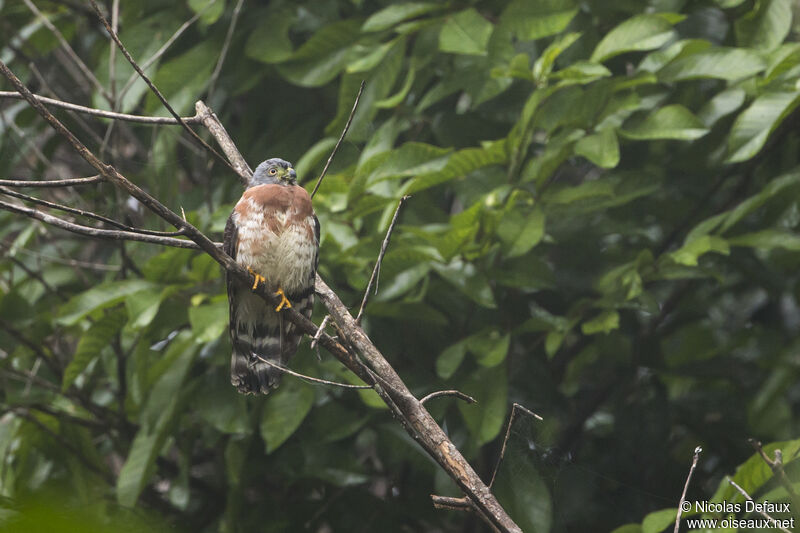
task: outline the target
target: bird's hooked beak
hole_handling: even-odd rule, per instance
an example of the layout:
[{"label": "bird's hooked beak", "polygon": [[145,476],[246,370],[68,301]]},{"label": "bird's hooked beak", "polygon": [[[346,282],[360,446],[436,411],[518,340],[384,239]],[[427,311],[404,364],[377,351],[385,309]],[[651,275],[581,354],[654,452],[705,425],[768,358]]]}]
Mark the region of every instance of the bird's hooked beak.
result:
[{"label": "bird's hooked beak", "polygon": [[282,177],[284,180],[288,181],[292,181],[296,180],[296,171],[292,168],[290,167],[283,172]]}]

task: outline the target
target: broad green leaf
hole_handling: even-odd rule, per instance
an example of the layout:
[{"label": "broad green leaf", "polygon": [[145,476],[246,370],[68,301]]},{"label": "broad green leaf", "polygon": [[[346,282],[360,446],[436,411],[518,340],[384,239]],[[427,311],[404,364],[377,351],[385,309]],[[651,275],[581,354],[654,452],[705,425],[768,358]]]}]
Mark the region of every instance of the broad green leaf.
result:
[{"label": "broad green leaf", "polygon": [[767,68],[764,74],[764,84],[769,83],[778,78],[785,75],[790,76],[798,71],[800,67],[800,43],[786,43],[769,55]]},{"label": "broad green leaf", "polygon": [[521,40],[532,40],[557,34],[564,30],[577,13],[578,9],[573,0],[513,0],[506,8],[501,15],[501,23],[507,26],[515,36]]},{"label": "broad green leaf", "polygon": [[229,378],[229,373],[225,371],[223,367],[215,367],[213,372],[207,373],[196,392],[195,399],[191,402],[206,423],[222,433],[235,434],[247,433],[251,431],[250,422],[248,417],[246,396],[239,393],[231,384]]},{"label": "broad green leaf", "polygon": [[615,132],[613,128],[607,128],[598,132],[579,139],[575,145],[574,149],[574,153],[584,157],[597,166],[603,168],[614,168],[618,164],[620,159],[619,144]]},{"label": "broad green leaf", "polygon": [[562,80],[561,84],[586,84],[599,79],[611,76],[611,71],[602,64],[589,61],[577,61],[556,72],[551,75],[552,79]]},{"label": "broad green leaf", "polygon": [[548,483],[543,475],[536,467],[535,463],[524,455],[520,457],[506,457],[504,463],[501,463],[495,484],[494,491],[499,501],[504,508],[514,519],[523,531],[531,533],[543,533],[551,531],[553,519],[553,499],[548,488]]},{"label": "broad green leaf", "polygon": [[619,316],[618,312],[612,310],[608,310],[602,312],[594,318],[583,323],[580,328],[585,335],[591,335],[599,333],[608,333],[619,328]]},{"label": "broad green leaf", "polygon": [[766,65],[761,56],[753,51],[748,49],[715,47],[677,59],[669,64],[658,73],[659,78],[664,81],[671,82],[693,79],[716,78],[732,81],[752,76],[764,70]]},{"label": "broad green leaf", "polygon": [[489,281],[484,274],[478,271],[472,263],[466,263],[457,259],[452,261],[447,265],[442,265],[434,262],[433,267],[442,277],[446,281],[454,286],[471,299],[482,306],[493,309],[497,306]]},{"label": "broad green leaf", "polygon": [[782,43],[790,31],[792,22],[792,5],[791,0],[762,0],[755,3],[753,10],[743,17],[737,19],[734,26],[738,45],[767,50],[772,50]]},{"label": "broad green leaf", "polygon": [[143,280],[133,279],[131,280],[111,281],[102,283],[86,291],[76,295],[60,308],[56,322],[60,324],[69,326],[77,323],[89,313],[117,304],[128,296],[141,291],[156,288],[156,284]]},{"label": "broad green leaf", "polygon": [[638,72],[657,72],[672,61],[698,53],[708,49],[713,45],[709,41],[701,39],[685,39],[676,42],[663,49],[651,52],[646,55],[637,68]]},{"label": "broad green leaf", "polygon": [[506,257],[511,258],[526,254],[539,243],[544,235],[545,215],[539,208],[528,213],[523,211],[521,207],[511,207],[505,214],[498,225],[497,232],[499,237],[507,246]]},{"label": "broad green leaf", "polygon": [[591,60],[601,62],[623,53],[656,49],[662,46],[675,37],[676,33],[673,28],[673,23],[663,14],[644,14],[634,16],[615,27],[600,41],[591,56]]},{"label": "broad green leaf", "polygon": [[402,86],[398,92],[393,95],[382,100],[376,101],[373,105],[377,108],[384,109],[396,107],[406,99],[412,86],[416,76],[416,70],[412,63],[409,69]]},{"label": "broad green leaf", "polygon": [[184,380],[197,352],[189,332],[182,332],[173,342],[168,351],[175,354],[170,367],[159,378],[148,397],[140,419],[140,428],[135,437],[129,453],[117,480],[117,500],[122,506],[133,507],[152,474],[156,459],[170,433],[177,414]]},{"label": "broad green leaf", "polygon": [[218,338],[226,329],[228,325],[228,303],[226,299],[222,298],[215,301],[209,304],[188,308],[189,319],[196,342],[201,343],[209,342]]},{"label": "broad green leaf", "polygon": [[505,365],[500,364],[491,368],[481,368],[471,373],[460,385],[458,389],[476,399],[477,404],[468,404],[464,402],[458,402],[458,408],[471,434],[479,446],[491,441],[498,435],[504,423],[507,410],[507,401],[508,385]]},{"label": "broad green leaf", "polygon": [[700,120],[709,128],[713,126],[718,120],[734,112],[740,108],[746,99],[746,94],[744,90],[739,88],[732,88],[721,92],[716,95],[701,108],[697,115]]},{"label": "broad green leaf", "polygon": [[797,106],[800,101],[800,92],[773,92],[763,94],[757,98],[750,106],[739,115],[733,125],[728,142],[728,151],[729,155],[725,162],[732,163],[745,161],[755,156],[765,144],[769,136],[780,124]]},{"label": "broad green leaf", "polygon": [[644,120],[630,125],[626,124],[624,128],[620,129],[620,133],[625,137],[636,140],[646,140],[669,139],[690,141],[706,135],[709,131],[702,122],[683,106],[678,104],[674,104],[659,109],[647,116]]},{"label": "broad green leaf", "polygon": [[409,3],[394,4],[390,5],[371,15],[364,23],[360,29],[364,32],[374,32],[388,29],[397,24],[443,8],[441,4],[430,2],[407,2]]},{"label": "broad green leaf", "polygon": [[292,56],[293,48],[289,35],[289,31],[294,19],[292,9],[272,9],[267,12],[267,16],[259,18],[245,45],[245,56],[267,64],[279,63],[288,59]]},{"label": "broad green leaf", "polygon": [[677,514],[677,508],[668,508],[649,513],[644,519],[642,523],[642,533],[661,533],[669,526],[674,525]]},{"label": "broad green leaf", "polygon": [[364,54],[347,64],[346,71],[349,73],[363,72],[370,71],[380,63],[391,49],[396,44],[397,40],[392,40],[377,46],[353,47],[357,53],[361,47],[367,52]]},{"label": "broad green leaf", "polygon": [[128,325],[131,329],[138,330],[143,328],[149,325],[155,317],[163,301],[179,289],[177,286],[171,285],[161,289],[155,287],[134,293],[125,298],[125,305],[129,319]]},{"label": "broad green leaf", "polygon": [[439,377],[446,380],[450,378],[460,366],[466,354],[466,346],[464,341],[460,341],[445,349],[437,358],[436,363],[436,372]]},{"label": "broad green leaf", "polygon": [[260,421],[260,431],[266,445],[266,453],[271,453],[284,443],[297,429],[310,411],[314,398],[314,391],[312,386],[288,375],[276,390],[270,393],[268,400],[265,402]]},{"label": "broad green leaf", "polygon": [[119,332],[127,319],[127,315],[124,309],[118,309],[107,313],[104,317],[94,323],[80,338],[74,356],[64,370],[62,381],[62,390],[66,391],[75,380],[100,353],[106,347],[110,344],[115,334]]},{"label": "broad green leaf", "polygon": [[[730,478],[749,494],[756,493],[769,481],[775,477],[770,468],[758,453],[755,453],[737,468],[736,473]],[[768,457],[774,457],[775,449],[781,449],[784,458],[794,458],[800,450],[800,440],[791,440],[770,443],[763,445],[762,449]],[[732,486],[723,478],[710,501],[717,502],[727,501],[733,503],[744,501],[744,497]]]},{"label": "broad green leaf", "polygon": [[441,170],[418,175],[403,188],[403,194],[412,194],[450,180],[461,178],[474,171],[481,168],[505,162],[508,156],[506,152],[505,143],[497,142],[487,147],[479,148],[467,148],[456,152],[451,155]]},{"label": "broad green leaf", "polygon": [[201,14],[200,19],[204,25],[210,25],[217,21],[223,13],[225,8],[225,0],[188,0],[189,7],[196,13]]},{"label": "broad green leaf", "polygon": [[714,252],[726,255],[729,253],[729,245],[726,240],[716,236],[704,235],[686,243],[679,249],[669,254],[676,263],[687,266],[697,266],[699,257],[710,252]]},{"label": "broad green leaf", "polygon": [[439,37],[439,47],[441,51],[459,54],[478,55],[486,55],[488,42],[493,29],[492,24],[483,17],[473,8],[468,8],[448,18],[442,28]]},{"label": "broad green leaf", "polygon": [[393,151],[368,175],[367,183],[371,184],[384,179],[399,177],[411,176],[439,171],[443,169],[448,161],[450,150],[422,143],[410,142]]},{"label": "broad green leaf", "polygon": [[[194,104],[200,97],[208,82],[215,64],[214,60],[208,59],[218,57],[219,51],[217,44],[212,39],[202,41],[178,56],[161,64],[152,81],[178,113],[184,113],[194,109]],[[151,114],[168,115],[168,112],[154,94],[148,92],[145,109]]]},{"label": "broad green leaf", "polygon": [[356,19],[349,19],[335,22],[319,30],[284,62],[278,65],[279,72],[291,82],[306,87],[317,87],[326,84],[338,75],[346,66],[350,58],[350,46],[358,39],[361,22]]},{"label": "broad green leaf", "polygon": [[500,331],[496,329],[488,329],[470,337],[464,341],[467,349],[476,359],[481,366],[489,368],[493,367],[503,362],[506,358],[510,344],[510,334],[502,335]]}]

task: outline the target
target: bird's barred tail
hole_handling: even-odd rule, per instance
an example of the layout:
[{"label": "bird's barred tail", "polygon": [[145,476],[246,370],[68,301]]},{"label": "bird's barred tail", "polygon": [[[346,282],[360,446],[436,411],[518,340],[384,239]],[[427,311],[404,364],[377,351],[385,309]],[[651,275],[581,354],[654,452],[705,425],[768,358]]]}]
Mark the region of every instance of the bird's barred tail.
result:
[{"label": "bird's barred tail", "polygon": [[[261,321],[251,329],[245,326],[240,329],[231,326],[232,353],[231,364],[231,382],[241,394],[266,394],[279,385],[283,374],[282,370],[262,361],[267,360],[274,365],[284,366],[298,348],[302,335],[296,331],[295,325],[269,310],[266,314],[273,317],[263,316]],[[313,306],[313,288],[301,294],[289,295],[289,299],[297,311],[310,318]],[[275,322],[268,320],[274,317]]]}]

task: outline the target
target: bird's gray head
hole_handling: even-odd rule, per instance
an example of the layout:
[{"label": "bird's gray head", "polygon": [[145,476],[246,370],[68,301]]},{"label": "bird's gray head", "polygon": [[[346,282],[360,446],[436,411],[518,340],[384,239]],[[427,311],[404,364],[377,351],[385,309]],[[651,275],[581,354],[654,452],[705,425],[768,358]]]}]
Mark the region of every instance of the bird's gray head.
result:
[{"label": "bird's gray head", "polygon": [[249,183],[249,187],[266,184],[271,184],[292,185],[296,184],[296,173],[291,163],[279,158],[271,158],[258,165]]}]

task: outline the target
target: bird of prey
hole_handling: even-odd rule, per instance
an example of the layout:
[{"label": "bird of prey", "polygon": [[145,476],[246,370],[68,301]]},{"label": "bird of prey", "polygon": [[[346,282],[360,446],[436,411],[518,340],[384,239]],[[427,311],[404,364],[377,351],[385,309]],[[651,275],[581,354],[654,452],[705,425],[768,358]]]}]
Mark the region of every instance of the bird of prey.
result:
[{"label": "bird of prey", "polygon": [[[274,157],[259,164],[245,191],[228,219],[224,233],[224,251],[252,273],[256,280],[252,287],[227,277],[230,322],[229,331],[232,345],[231,382],[242,394],[267,393],[279,384],[282,371],[262,361],[266,360],[283,366],[296,351],[302,335],[280,312],[285,308],[292,307],[310,319],[313,305],[315,276],[318,263],[320,226],[307,191],[296,183],[296,173],[289,162]],[[260,282],[265,284],[268,290],[281,297],[281,304],[274,308],[253,292]]]}]

